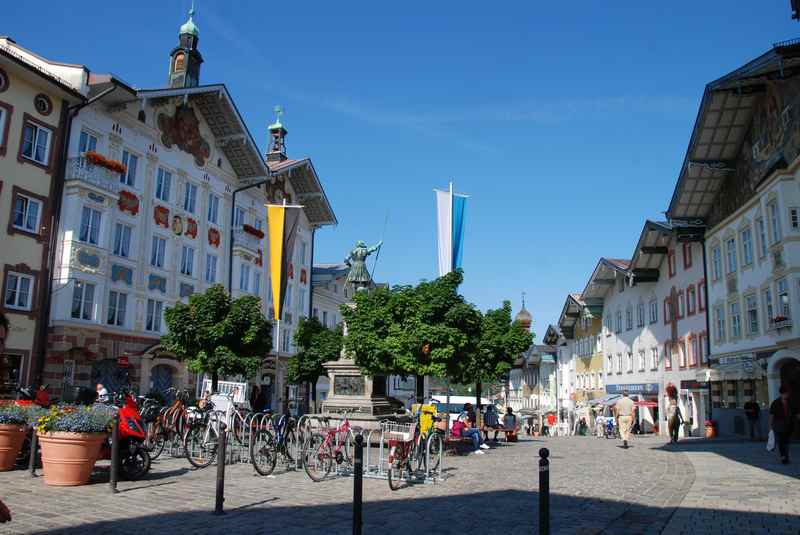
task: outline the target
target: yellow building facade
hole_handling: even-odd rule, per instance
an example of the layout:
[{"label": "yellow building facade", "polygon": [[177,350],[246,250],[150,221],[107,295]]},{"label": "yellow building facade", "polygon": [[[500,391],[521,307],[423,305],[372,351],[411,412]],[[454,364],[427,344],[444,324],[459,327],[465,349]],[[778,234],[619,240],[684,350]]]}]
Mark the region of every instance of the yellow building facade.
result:
[{"label": "yellow building facade", "polygon": [[559,320],[559,329],[563,336],[567,346],[567,354],[570,361],[569,380],[571,400],[577,405],[590,400],[604,397],[604,360],[602,348],[602,304],[587,303],[579,293],[568,295]]},{"label": "yellow building facade", "polygon": [[0,268],[2,272],[2,290],[0,308],[10,323],[5,351],[0,357],[0,398],[13,397],[17,388],[34,382],[43,353],[49,300],[50,266],[52,261],[54,229],[57,219],[60,177],[65,131],[69,106],[81,102],[84,98],[56,73],[61,70],[74,76],[81,68],[52,63],[20,47],[12,39],[0,38],[0,226]]}]

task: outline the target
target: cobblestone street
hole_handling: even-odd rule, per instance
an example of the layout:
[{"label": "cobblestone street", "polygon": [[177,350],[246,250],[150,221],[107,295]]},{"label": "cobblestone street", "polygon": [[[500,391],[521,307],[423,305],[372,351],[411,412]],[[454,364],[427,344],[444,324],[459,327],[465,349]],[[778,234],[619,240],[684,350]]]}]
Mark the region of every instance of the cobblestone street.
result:
[{"label": "cobblestone street", "polygon": [[[585,437],[529,440],[496,449],[483,456],[447,457],[448,481],[435,485],[418,485],[391,492],[384,480],[364,479],[364,533],[401,533],[413,528],[439,534],[488,533],[535,534],[538,510],[537,448],[545,446],[551,449],[552,533],[800,533],[800,471],[796,465],[780,466],[761,444],[698,441],[666,447],[661,439],[640,439],[626,452],[616,442]],[[0,528],[0,533],[209,533],[237,532],[294,534],[351,533],[352,478],[337,478],[313,484],[303,472],[280,473],[268,478],[256,476],[249,464],[227,467],[225,517],[213,516],[215,469],[192,470],[184,459],[158,460],[147,481],[120,484],[121,493],[111,496],[105,483],[106,472],[98,470],[93,485],[70,488],[47,487],[41,478],[30,480],[25,472],[0,473],[0,495],[13,511],[14,522]]]}]

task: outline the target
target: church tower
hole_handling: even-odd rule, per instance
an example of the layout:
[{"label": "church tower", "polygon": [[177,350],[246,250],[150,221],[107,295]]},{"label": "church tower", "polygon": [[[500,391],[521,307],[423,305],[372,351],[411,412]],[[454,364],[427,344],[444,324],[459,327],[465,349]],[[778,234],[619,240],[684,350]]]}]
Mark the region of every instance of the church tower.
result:
[{"label": "church tower", "polygon": [[287,160],[285,141],[286,136],[288,132],[281,122],[281,117],[283,114],[283,108],[280,106],[275,106],[274,110],[277,118],[274,123],[268,126],[270,137],[268,151],[266,156],[267,162],[281,162]]},{"label": "church tower", "polygon": [[168,83],[170,88],[187,87],[196,87],[199,83],[200,66],[203,62],[203,58],[197,48],[199,37],[199,30],[193,21],[194,9],[194,4],[189,12],[189,19],[180,28],[178,46],[174,48],[170,54],[169,76]]}]

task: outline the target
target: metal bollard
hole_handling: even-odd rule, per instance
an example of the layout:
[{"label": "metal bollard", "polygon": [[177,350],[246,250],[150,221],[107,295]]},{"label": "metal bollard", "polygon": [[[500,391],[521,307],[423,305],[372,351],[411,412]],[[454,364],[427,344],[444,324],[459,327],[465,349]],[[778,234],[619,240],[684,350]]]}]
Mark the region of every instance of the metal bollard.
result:
[{"label": "metal bollard", "polygon": [[549,535],[550,531],[550,509],[549,500],[550,496],[549,481],[549,451],[546,447],[539,450],[540,461],[539,459],[539,533],[542,535]]},{"label": "metal bollard", "polygon": [[226,460],[227,431],[225,422],[220,422],[219,440],[217,455],[217,475],[216,482],[215,515],[221,515],[225,514],[223,509],[224,495],[225,464]]},{"label": "metal bollard", "polygon": [[353,535],[361,535],[363,522],[362,517],[362,502],[363,490],[362,486],[363,482],[363,436],[360,434],[355,437],[354,476],[353,507]]},{"label": "metal bollard", "polygon": [[118,415],[114,417],[111,442],[111,452],[110,481],[109,481],[111,493],[117,493],[118,469],[120,464],[119,451],[119,417]]},{"label": "metal bollard", "polygon": [[30,457],[29,462],[29,474],[31,478],[36,477],[37,450],[38,448],[38,435],[36,429],[33,429],[32,432]]}]

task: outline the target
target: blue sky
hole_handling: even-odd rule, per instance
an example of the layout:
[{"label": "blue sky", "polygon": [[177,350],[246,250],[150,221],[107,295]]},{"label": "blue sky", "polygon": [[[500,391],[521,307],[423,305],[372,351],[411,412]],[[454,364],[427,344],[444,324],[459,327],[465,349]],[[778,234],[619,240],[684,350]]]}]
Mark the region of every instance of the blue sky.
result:
[{"label": "blue sky", "polygon": [[[773,42],[799,36],[800,26],[790,19],[789,0],[644,2],[640,0],[543,2],[282,2],[198,0],[196,19],[204,61],[201,83],[226,82],[258,143],[264,146],[274,104],[284,105],[290,157],[312,156],[341,224],[317,233],[316,260],[339,261],[356,240],[385,241],[375,277],[398,285],[436,276],[434,187],[445,187],[452,178],[458,190],[470,194],[464,256],[464,296],[484,309],[511,298],[516,309],[524,290],[538,336],[558,317],[567,292],[582,289],[599,256],[629,258],[645,218],[658,218],[667,206],[686,147],[704,85],[767,50]],[[164,86],[169,52],[177,41],[177,28],[185,21],[189,0],[141,0],[134,3],[96,2],[48,2],[51,24],[43,25],[40,11],[8,1],[0,30],[48,58],[85,64],[95,72],[113,72],[138,88]]]}]

